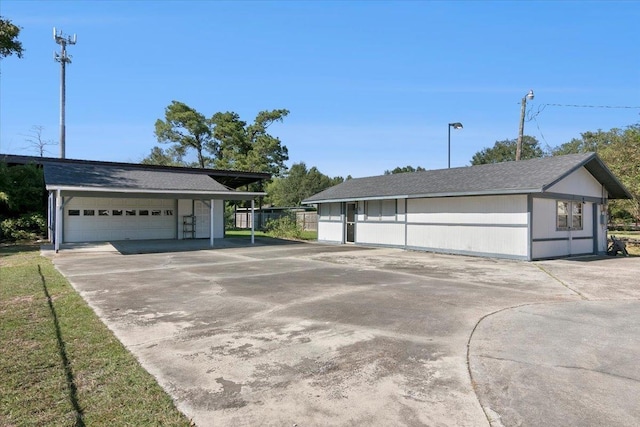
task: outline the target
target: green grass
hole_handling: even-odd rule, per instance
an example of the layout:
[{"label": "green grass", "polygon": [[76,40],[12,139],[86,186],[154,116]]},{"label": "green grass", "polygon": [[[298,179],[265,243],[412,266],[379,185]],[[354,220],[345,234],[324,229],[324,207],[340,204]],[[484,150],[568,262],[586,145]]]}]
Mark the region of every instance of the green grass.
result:
[{"label": "green grass", "polygon": [[42,426],[46,425],[75,426],[190,426],[190,421],[176,409],[171,399],[160,387],[155,380],[122,345],[46,258],[40,257],[38,246],[5,246],[0,248],[0,376],[0,426]]},{"label": "green grass", "polygon": [[[225,232],[225,237],[250,237],[252,231],[245,229],[226,229]],[[302,231],[302,237],[301,235],[302,240],[317,240],[317,231]],[[255,237],[273,237],[264,232],[255,230]]]}]

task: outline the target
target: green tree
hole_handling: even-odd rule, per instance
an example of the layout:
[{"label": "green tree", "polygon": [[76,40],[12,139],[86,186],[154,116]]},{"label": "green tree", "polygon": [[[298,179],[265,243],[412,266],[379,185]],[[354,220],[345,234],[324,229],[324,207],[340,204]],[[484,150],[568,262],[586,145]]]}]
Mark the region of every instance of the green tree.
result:
[{"label": "green tree", "polygon": [[267,172],[277,176],[287,171],[285,163],[288,158],[288,151],[278,138],[269,134],[267,130],[273,123],[282,121],[290,112],[284,109],[259,112],[254,122],[249,125],[233,112],[217,112],[210,119],[183,103],[174,100],[165,110],[165,120],[158,119],[155,124],[155,133],[159,142],[173,144],[167,151],[155,146],[149,155],[143,159],[143,163],[172,165],[184,163],[183,159],[191,149],[196,151],[197,167],[215,167],[221,169],[262,172]]},{"label": "green tree", "polygon": [[10,20],[0,16],[0,59],[7,57],[11,55],[15,55],[19,58],[22,58],[23,54],[23,49],[22,44],[18,39],[21,28],[12,23]]},{"label": "green tree", "polygon": [[268,201],[274,206],[285,207],[300,206],[303,200],[323,190],[339,183],[343,182],[343,177],[338,177],[332,178],[323,174],[315,167],[308,169],[303,161],[292,165],[287,174],[283,177],[273,179],[273,181],[267,185]]},{"label": "green tree", "polygon": [[12,166],[10,167],[3,161],[0,165],[0,240],[10,240],[33,239],[46,234],[46,222],[45,218],[46,204],[46,194],[42,169],[33,164]]},{"label": "green tree", "polygon": [[0,165],[0,193],[5,194],[0,199],[0,217],[16,217],[22,214],[35,212],[40,213],[44,213],[46,209],[46,199],[44,177],[42,169],[33,164],[10,166],[3,162]]},{"label": "green tree", "polygon": [[205,153],[209,152],[213,153],[217,152],[217,145],[212,134],[211,122],[203,115],[192,108],[181,102],[173,101],[165,110],[165,120],[158,119],[155,124],[155,135],[160,143],[172,143],[171,149],[177,156],[182,157],[191,149],[196,151],[197,159],[197,163],[200,168],[204,168],[211,165],[211,158],[207,157]]},{"label": "green tree", "polygon": [[246,171],[267,172],[279,177],[287,170],[285,163],[288,158],[288,148],[281,143],[280,139],[269,134],[267,130],[273,123],[280,122],[290,113],[285,109],[258,112],[253,124],[248,125],[234,112],[216,113],[211,120],[215,127],[213,133],[218,149],[215,166],[221,169],[242,170]]},{"label": "green tree", "polygon": [[173,148],[169,148],[165,150],[157,146],[152,148],[150,154],[141,161],[141,164],[153,165],[172,166],[192,166],[183,161],[183,156],[176,152]]},{"label": "green tree", "polygon": [[552,148],[551,152],[554,156],[559,155],[590,152],[599,152],[610,145],[615,142],[619,142],[623,136],[623,132],[618,129],[612,129],[609,131],[605,131],[599,130],[595,132],[588,131],[581,134],[581,138],[575,138],[570,141],[559,146]]},{"label": "green tree", "polygon": [[408,165],[404,167],[397,167],[392,170],[385,170],[384,175],[398,174],[399,173],[414,172],[425,171],[426,169],[420,166],[416,168],[413,167],[409,165]]},{"label": "green tree", "polygon": [[637,225],[640,218],[640,124],[635,124],[623,129],[614,128],[608,131],[585,132],[581,134],[581,138],[576,138],[551,150],[553,155],[558,155],[587,152],[596,152],[630,192],[633,196],[633,200],[611,200],[610,205],[610,211],[613,219],[620,219],[634,217]]},{"label": "green tree", "polygon": [[[517,140],[512,138],[511,140],[496,141],[493,147],[484,149],[478,152],[472,157],[471,164],[476,165],[494,163],[499,163],[507,161],[515,161]],[[539,145],[539,143],[535,137],[524,135],[523,139],[521,160],[543,157],[547,154]]]}]

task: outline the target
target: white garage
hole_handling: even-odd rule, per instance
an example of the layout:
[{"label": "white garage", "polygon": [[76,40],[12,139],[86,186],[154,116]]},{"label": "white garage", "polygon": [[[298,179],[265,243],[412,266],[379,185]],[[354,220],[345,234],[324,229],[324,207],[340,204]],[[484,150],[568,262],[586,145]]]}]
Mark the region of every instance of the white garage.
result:
[{"label": "white garage", "polygon": [[265,196],[264,192],[238,191],[239,187],[269,179],[270,174],[233,171],[172,167],[63,159],[37,159],[44,167],[45,186],[49,193],[49,222],[50,234],[57,251],[61,243],[130,240],[171,239],[210,239],[212,247],[215,239],[224,237],[224,205],[227,200],[251,200],[252,210],[255,198]]}]

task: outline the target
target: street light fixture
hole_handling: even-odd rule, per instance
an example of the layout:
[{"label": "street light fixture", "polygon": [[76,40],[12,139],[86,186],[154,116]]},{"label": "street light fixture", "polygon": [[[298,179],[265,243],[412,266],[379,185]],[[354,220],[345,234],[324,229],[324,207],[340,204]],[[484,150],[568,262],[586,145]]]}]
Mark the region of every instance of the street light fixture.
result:
[{"label": "street light fixture", "polygon": [[515,160],[518,161],[520,160],[522,151],[522,145],[524,125],[524,120],[526,108],[526,104],[527,100],[531,100],[534,99],[534,94],[533,90],[530,90],[527,95],[522,98],[521,105],[521,111],[519,128],[519,132],[517,142],[516,152],[516,156]]},{"label": "street light fixture", "polygon": [[450,168],[450,159],[451,155],[450,144],[451,128],[458,129],[462,129],[463,127],[462,123],[458,122],[453,122],[455,123],[449,123],[448,126],[448,168]]}]

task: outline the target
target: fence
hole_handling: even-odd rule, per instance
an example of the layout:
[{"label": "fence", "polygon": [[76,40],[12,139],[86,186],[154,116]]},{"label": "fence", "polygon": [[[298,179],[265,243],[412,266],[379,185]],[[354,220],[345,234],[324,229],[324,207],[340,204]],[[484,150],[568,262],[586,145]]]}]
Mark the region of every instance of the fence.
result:
[{"label": "fence", "polygon": [[[295,216],[297,222],[304,231],[317,231],[318,217],[317,212],[284,210],[272,211],[263,212],[265,211],[255,210],[256,219],[255,224],[256,229],[263,229],[268,221],[272,219],[278,219],[287,216]],[[252,216],[251,211],[247,210],[248,211],[239,211],[235,213],[234,228],[247,229],[251,227]]]}]

